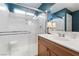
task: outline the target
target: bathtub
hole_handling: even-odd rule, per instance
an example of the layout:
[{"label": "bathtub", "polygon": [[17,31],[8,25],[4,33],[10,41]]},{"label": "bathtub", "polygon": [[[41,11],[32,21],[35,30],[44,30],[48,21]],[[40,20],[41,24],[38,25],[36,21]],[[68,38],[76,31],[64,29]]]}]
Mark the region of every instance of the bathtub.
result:
[{"label": "bathtub", "polygon": [[35,34],[23,34],[11,35],[13,34],[9,35],[4,35],[0,34],[0,56],[34,56],[38,54],[38,50],[37,52],[38,48],[37,45],[38,47],[37,35]]}]

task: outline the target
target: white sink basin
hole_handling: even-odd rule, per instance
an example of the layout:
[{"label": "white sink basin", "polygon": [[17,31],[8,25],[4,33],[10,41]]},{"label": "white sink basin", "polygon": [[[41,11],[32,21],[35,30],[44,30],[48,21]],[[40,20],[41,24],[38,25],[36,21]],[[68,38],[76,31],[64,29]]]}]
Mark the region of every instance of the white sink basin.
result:
[{"label": "white sink basin", "polygon": [[70,40],[64,37],[55,37],[56,40],[67,41],[68,41]]}]

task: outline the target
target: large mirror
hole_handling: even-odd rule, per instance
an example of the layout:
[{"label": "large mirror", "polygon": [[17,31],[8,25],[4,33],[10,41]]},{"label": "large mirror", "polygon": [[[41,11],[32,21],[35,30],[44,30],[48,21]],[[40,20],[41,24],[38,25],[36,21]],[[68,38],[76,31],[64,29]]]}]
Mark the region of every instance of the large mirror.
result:
[{"label": "large mirror", "polygon": [[[62,31],[75,32],[79,32],[79,10],[77,5],[79,5],[79,4],[73,4],[75,3],[71,4],[73,3],[56,3],[50,8],[50,12],[48,12],[48,20],[47,25],[48,31]],[[63,5],[65,4],[65,6]],[[73,6],[72,7],[72,5],[73,5]]]}]

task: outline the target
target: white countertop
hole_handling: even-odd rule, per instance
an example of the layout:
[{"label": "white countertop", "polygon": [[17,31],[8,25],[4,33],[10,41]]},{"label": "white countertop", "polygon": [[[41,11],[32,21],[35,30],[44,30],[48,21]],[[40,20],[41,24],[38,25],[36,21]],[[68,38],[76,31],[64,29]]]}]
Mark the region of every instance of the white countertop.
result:
[{"label": "white countertop", "polygon": [[74,40],[76,39],[72,40],[68,40],[62,37],[55,37],[54,35],[50,34],[39,34],[39,36],[43,37],[54,42],[59,44],[63,46],[71,49],[75,51],[79,52],[79,40]]}]

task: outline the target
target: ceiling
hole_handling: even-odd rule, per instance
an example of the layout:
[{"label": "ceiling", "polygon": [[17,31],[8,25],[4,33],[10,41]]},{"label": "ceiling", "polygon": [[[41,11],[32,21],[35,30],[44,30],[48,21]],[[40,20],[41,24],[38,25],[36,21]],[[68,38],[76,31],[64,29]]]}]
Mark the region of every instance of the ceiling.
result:
[{"label": "ceiling", "polygon": [[[53,13],[65,8],[66,8],[72,11],[73,12],[79,10],[79,3],[54,3],[56,4],[52,3],[16,3],[14,4],[18,4],[22,6],[27,7],[35,8],[35,9],[45,11],[47,9],[50,9],[52,12]],[[10,10],[13,6],[14,9],[16,6],[17,5],[11,6],[12,4],[14,3],[11,4],[10,2],[10,6],[9,4],[10,7],[11,5]],[[51,6],[51,7],[50,8],[50,6]],[[45,9],[45,10],[44,10],[44,9]]]},{"label": "ceiling", "polygon": [[25,7],[30,7],[35,8],[39,8],[42,3],[16,3],[19,4]]},{"label": "ceiling", "polygon": [[[56,4],[52,3],[16,3],[19,4],[22,6],[26,7],[30,7],[38,9],[44,11],[45,7],[47,9],[48,8],[49,10],[49,6],[51,6],[50,11],[51,9],[52,13],[56,12],[62,9],[66,8],[72,11],[73,12],[79,10],[79,3],[54,3]],[[48,7],[46,7],[47,4]]]},{"label": "ceiling", "polygon": [[42,10],[42,12],[46,10],[50,9],[50,7],[55,3],[16,3],[16,5],[19,5],[30,9],[35,10],[39,12],[41,12]]},{"label": "ceiling", "polygon": [[53,13],[54,13],[65,8],[66,8],[72,11],[73,12],[79,10],[79,3],[57,3],[53,5],[50,9],[52,12]]},{"label": "ceiling", "polygon": [[[16,3],[16,5],[21,5],[19,6],[27,7],[24,9],[29,12],[31,12],[35,14],[35,15],[39,15],[40,13],[44,12],[49,9],[50,9],[51,6],[55,4],[53,3]],[[27,10],[26,9],[26,8],[30,8]],[[32,12],[32,10],[34,10],[36,11],[34,11]],[[30,11],[29,9],[30,9],[31,9]]]}]

